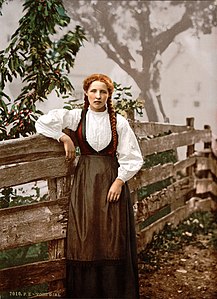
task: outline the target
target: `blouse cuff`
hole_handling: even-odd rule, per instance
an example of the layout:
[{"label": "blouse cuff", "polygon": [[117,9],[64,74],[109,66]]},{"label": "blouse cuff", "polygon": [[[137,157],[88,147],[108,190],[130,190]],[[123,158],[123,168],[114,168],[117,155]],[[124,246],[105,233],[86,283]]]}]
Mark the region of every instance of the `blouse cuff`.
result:
[{"label": "blouse cuff", "polygon": [[126,181],[123,177],[119,176],[115,179],[121,179],[119,180],[123,181],[124,184]]},{"label": "blouse cuff", "polygon": [[125,184],[126,182],[127,181],[125,177],[119,174],[116,179],[122,180]]},{"label": "blouse cuff", "polygon": [[62,136],[66,135],[66,134],[62,132],[62,133],[59,134],[57,138],[56,138],[58,142],[61,142],[60,139]]}]

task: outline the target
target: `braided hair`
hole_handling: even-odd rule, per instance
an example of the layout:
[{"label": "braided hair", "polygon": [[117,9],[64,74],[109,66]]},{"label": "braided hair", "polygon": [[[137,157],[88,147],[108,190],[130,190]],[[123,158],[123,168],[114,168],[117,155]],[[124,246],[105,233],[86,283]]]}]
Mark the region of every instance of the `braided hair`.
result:
[{"label": "braided hair", "polygon": [[[116,115],[115,110],[113,106],[112,99],[112,94],[114,90],[114,85],[111,79],[107,76],[103,74],[93,74],[89,76],[83,81],[83,89],[86,93],[88,91],[89,87],[94,81],[98,81],[102,82],[106,84],[108,90],[109,96],[107,100],[107,106],[110,120],[112,135],[113,143],[113,147],[116,151],[118,140],[116,126]],[[87,95],[85,93],[84,98],[84,109],[88,109],[89,105],[89,103]]]}]

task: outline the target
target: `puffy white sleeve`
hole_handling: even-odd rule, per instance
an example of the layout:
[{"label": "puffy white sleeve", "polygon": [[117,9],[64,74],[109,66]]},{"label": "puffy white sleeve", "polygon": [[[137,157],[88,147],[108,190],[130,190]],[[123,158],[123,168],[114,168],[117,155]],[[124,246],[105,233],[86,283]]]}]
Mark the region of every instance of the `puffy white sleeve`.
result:
[{"label": "puffy white sleeve", "polygon": [[119,166],[118,171],[118,178],[125,182],[132,178],[141,168],[143,164],[143,159],[141,151],[139,147],[139,145],[135,135],[128,122],[124,117],[118,114],[117,117],[117,125],[118,141],[118,145],[117,150]]},{"label": "puffy white sleeve", "polygon": [[63,109],[54,109],[49,111],[49,113],[41,116],[39,118],[36,122],[35,126],[37,133],[41,134],[47,137],[49,137],[55,139],[59,141],[60,137],[64,135],[62,131],[63,129],[68,128],[72,130],[76,130],[80,121],[81,117],[81,109],[75,109],[71,110]]}]

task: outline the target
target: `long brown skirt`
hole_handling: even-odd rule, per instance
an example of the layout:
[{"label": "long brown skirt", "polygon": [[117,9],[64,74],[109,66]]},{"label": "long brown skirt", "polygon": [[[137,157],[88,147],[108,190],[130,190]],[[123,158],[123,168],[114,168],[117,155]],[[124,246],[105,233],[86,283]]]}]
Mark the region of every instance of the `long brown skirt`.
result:
[{"label": "long brown skirt", "polygon": [[117,172],[118,166],[117,159],[109,156],[91,155],[86,156],[82,155],[79,160],[74,179],[69,210],[69,216],[67,236],[67,298],[112,298],[135,299],[139,298],[136,244],[133,210],[127,183],[123,186],[121,196],[118,202],[113,203],[107,202],[107,193],[112,183],[117,176]]}]

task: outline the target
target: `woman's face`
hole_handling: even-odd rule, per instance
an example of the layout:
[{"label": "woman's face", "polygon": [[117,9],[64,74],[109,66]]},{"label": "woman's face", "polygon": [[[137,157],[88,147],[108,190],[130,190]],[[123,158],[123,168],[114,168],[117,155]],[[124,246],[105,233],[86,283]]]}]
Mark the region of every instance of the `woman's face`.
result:
[{"label": "woman's face", "polygon": [[101,112],[105,111],[106,107],[105,107],[107,100],[109,96],[109,92],[107,86],[104,82],[99,81],[95,81],[90,84],[90,85],[87,92],[85,94],[87,95],[90,107],[90,109],[96,112]]}]

